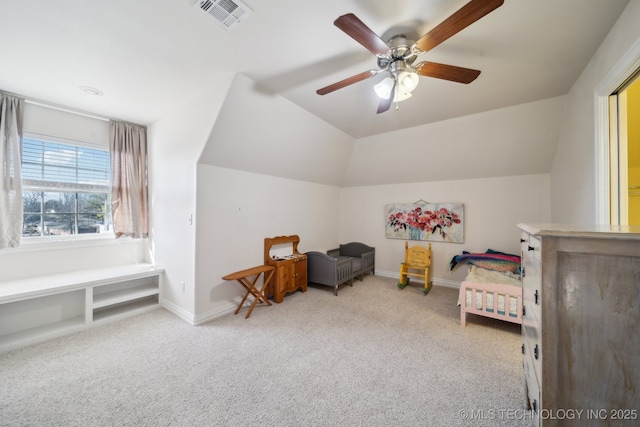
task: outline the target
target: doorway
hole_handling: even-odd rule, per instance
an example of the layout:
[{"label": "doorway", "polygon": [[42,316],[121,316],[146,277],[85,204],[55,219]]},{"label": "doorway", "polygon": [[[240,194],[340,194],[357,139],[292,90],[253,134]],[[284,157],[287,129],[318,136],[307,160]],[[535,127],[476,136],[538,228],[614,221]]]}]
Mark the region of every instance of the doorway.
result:
[{"label": "doorway", "polygon": [[[637,86],[640,73],[640,41],[636,41],[630,48],[611,69],[595,89],[595,107],[596,119],[595,123],[596,149],[596,186],[595,190],[596,202],[596,224],[610,224],[615,225],[620,223],[620,171],[628,173],[629,165],[627,155],[627,161],[620,162],[617,151],[618,143],[617,99],[611,97],[630,84],[635,83],[634,88]],[[629,192],[628,175],[627,181],[623,188],[625,192]],[[638,124],[637,111],[634,118],[629,121]],[[637,161],[637,155],[632,154],[633,162]],[[627,129],[626,125],[621,129]],[[615,144],[609,143],[615,140]],[[615,114],[610,113],[615,110]]]},{"label": "doorway", "polygon": [[640,70],[636,70],[619,89],[609,96],[609,146],[610,218],[610,223],[616,225],[640,225]]}]

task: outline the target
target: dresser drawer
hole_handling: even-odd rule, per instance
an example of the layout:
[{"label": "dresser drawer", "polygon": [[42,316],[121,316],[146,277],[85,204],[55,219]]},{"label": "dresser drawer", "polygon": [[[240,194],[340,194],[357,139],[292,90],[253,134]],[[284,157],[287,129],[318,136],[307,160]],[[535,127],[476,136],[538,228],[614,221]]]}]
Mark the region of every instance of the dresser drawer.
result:
[{"label": "dresser drawer", "polygon": [[[541,294],[540,289],[530,288],[523,286],[523,296],[522,300],[523,308],[523,317],[531,317],[537,320],[542,319],[541,300]],[[524,286],[524,278],[523,280],[523,284]]]},{"label": "dresser drawer", "polygon": [[541,425],[538,416],[540,409],[540,393],[539,380],[536,374],[532,360],[532,358],[525,354],[523,360],[524,372],[528,406],[532,411],[535,422],[535,425]]},{"label": "dresser drawer", "polygon": [[528,360],[535,375],[540,380],[542,372],[542,357],[543,357],[539,326],[530,324],[523,323],[522,327],[523,345],[523,356],[525,360]]},{"label": "dresser drawer", "polygon": [[[534,301],[523,298],[522,305],[522,322],[523,328],[526,326],[530,328],[534,328],[538,329],[538,335],[541,328],[541,321],[542,311],[539,305],[537,307]],[[523,331],[524,334],[524,328]]]},{"label": "dresser drawer", "polygon": [[523,274],[522,280],[523,292],[523,305],[525,308],[525,316],[530,315],[534,313],[536,319],[541,319],[542,294],[541,289],[542,276],[541,267],[541,241],[538,239],[525,233],[521,237],[522,260]]}]

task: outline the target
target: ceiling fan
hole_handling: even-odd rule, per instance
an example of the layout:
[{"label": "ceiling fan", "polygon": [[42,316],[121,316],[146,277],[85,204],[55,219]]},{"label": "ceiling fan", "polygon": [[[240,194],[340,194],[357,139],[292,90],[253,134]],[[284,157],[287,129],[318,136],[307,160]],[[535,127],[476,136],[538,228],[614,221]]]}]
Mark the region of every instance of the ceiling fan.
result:
[{"label": "ceiling fan", "polygon": [[374,87],[375,92],[381,99],[377,112],[382,113],[388,110],[393,102],[399,102],[409,98],[419,81],[419,76],[432,77],[467,84],[476,79],[481,72],[478,70],[425,61],[414,64],[419,55],[432,49],[452,36],[501,6],[505,0],[472,0],[415,42],[409,40],[403,35],[397,35],[385,42],[357,17],[352,13],[340,16],[333,24],[377,56],[378,69],[372,69],[355,75],[317,90],[316,94],[323,95],[367,79],[385,71],[389,75]]}]

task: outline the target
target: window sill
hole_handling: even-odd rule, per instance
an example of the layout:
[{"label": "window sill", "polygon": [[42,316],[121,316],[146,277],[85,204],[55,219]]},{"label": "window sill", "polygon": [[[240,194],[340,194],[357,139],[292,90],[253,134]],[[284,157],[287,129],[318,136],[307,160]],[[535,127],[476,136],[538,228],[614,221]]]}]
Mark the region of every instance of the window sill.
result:
[{"label": "window sill", "polygon": [[17,252],[28,252],[46,250],[46,251],[58,249],[103,246],[126,244],[130,244],[137,241],[129,237],[123,237],[116,239],[114,235],[110,233],[105,233],[102,235],[94,236],[77,236],[49,237],[39,237],[23,238],[21,244],[17,247],[0,250],[0,252]]}]

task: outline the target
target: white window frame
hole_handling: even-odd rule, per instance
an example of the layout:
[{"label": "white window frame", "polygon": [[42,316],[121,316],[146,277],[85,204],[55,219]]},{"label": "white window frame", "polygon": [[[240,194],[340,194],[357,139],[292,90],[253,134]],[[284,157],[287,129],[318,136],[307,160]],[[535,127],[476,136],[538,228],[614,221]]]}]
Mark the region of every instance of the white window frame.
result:
[{"label": "white window frame", "polygon": [[[110,184],[106,186],[81,184],[72,184],[66,185],[62,183],[52,182],[48,182],[44,185],[40,182],[23,178],[23,192],[52,192],[109,194],[111,189]],[[97,233],[75,234],[52,236],[22,236],[21,244],[44,243],[58,243],[66,241],[111,240],[115,240],[115,236],[112,231],[112,222],[110,222],[110,228],[107,232]],[[24,132],[23,139],[32,139],[40,141],[63,144],[78,147],[83,147],[105,151],[109,149],[103,145],[89,142],[67,139],[48,135],[44,135],[31,132]],[[77,207],[74,215],[78,216]]]}]

